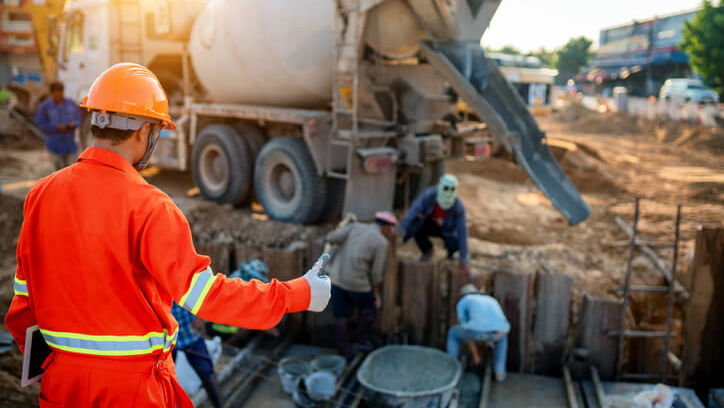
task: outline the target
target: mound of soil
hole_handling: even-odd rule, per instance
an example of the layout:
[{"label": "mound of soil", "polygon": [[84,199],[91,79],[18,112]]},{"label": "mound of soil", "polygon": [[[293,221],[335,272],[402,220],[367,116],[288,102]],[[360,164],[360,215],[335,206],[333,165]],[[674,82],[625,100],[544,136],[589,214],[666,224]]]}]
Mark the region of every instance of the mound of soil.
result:
[{"label": "mound of soil", "polygon": [[308,241],[325,233],[327,229],[323,227],[307,226],[279,222],[271,220],[263,220],[250,217],[249,211],[239,210],[229,206],[222,206],[212,203],[204,202],[186,212],[196,243],[205,245],[229,243],[244,243],[248,245],[254,245],[274,247],[285,247],[296,241]]},{"label": "mound of soil", "polygon": [[0,112],[0,145],[6,148],[29,149],[42,148],[44,145],[43,141],[35,135],[24,125],[10,116],[7,109],[2,109]]}]

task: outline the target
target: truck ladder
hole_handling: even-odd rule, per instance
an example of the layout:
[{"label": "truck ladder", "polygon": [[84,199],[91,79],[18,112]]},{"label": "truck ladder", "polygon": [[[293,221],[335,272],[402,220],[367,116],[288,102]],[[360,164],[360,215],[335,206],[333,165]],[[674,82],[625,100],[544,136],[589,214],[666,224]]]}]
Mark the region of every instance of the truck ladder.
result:
[{"label": "truck ladder", "polygon": [[[671,336],[675,280],[678,257],[678,250],[680,234],[681,204],[677,205],[674,227],[674,241],[666,243],[658,243],[656,247],[667,247],[672,249],[672,253],[670,269],[670,279],[665,279],[666,283],[664,286],[637,286],[631,285],[632,269],[632,264],[636,249],[651,244],[638,239],[638,225],[640,213],[640,200],[637,196],[635,202],[633,219],[628,250],[624,283],[621,289],[622,293],[620,325],[619,330],[610,334],[618,337],[617,352],[616,378],[626,380],[656,380],[663,382],[669,379],[669,359],[678,360],[669,350]],[[654,331],[626,330],[626,319],[631,292],[660,293],[665,293],[667,297],[666,322],[664,331]],[[664,344],[660,354],[660,374],[636,373],[624,373],[625,338],[663,338]]]},{"label": "truck ladder", "polygon": [[114,0],[115,12],[116,35],[113,42],[118,62],[130,62],[143,63],[143,55],[142,40],[143,39],[141,9],[140,0]]},{"label": "truck ladder", "polygon": [[333,157],[332,149],[342,149],[346,157],[344,169],[327,169],[327,174],[332,177],[345,180],[349,179],[350,171],[349,167],[352,161],[359,131],[359,55],[366,14],[361,11],[361,0],[338,0],[334,21],[335,39],[336,43],[334,49],[335,67],[333,79],[332,136],[329,146],[329,157]]}]

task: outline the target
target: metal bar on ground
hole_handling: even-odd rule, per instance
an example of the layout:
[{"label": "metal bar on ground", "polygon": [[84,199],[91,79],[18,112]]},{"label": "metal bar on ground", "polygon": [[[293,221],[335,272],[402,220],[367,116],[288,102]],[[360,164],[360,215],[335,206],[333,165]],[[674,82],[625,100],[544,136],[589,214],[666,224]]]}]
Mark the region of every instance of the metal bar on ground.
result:
[{"label": "metal bar on ground", "polygon": [[488,403],[490,396],[490,392],[492,380],[492,356],[488,355],[483,380],[480,399],[478,408],[488,408]]},{"label": "metal bar on ground", "polygon": [[[661,358],[661,381],[664,382],[668,374],[668,368],[670,340],[672,328],[672,324],[674,296],[674,287],[673,282],[670,282],[669,286],[667,307],[666,316],[665,336],[663,350]],[[678,203],[675,221],[675,237],[674,242],[670,275],[674,280],[675,278],[677,269],[678,255],[678,246],[680,237],[681,205]]]},{"label": "metal bar on ground", "polygon": [[578,408],[578,405],[576,393],[574,389],[573,382],[570,372],[567,366],[563,365],[563,372],[564,382],[568,404],[568,408]]},{"label": "metal bar on ground", "polygon": [[[629,292],[669,292],[669,286],[655,286],[637,285],[633,285],[629,287]],[[623,285],[615,288],[616,291],[623,291]]]},{"label": "metal bar on ground", "polygon": [[[623,337],[650,338],[663,338],[667,336],[667,333],[664,331],[648,331],[628,330],[623,331]],[[621,331],[612,331],[607,334],[615,336],[620,336]]]},{"label": "metal bar on ground", "polygon": [[619,378],[623,370],[623,365],[625,337],[626,313],[628,306],[632,269],[632,264],[637,234],[638,223],[640,208],[640,198],[636,197],[635,201],[634,214],[630,237],[630,245],[627,252],[627,258],[623,291],[621,306],[621,318],[619,323],[619,327],[617,347],[616,372],[616,378]]},{"label": "metal bar on ground", "polygon": [[265,358],[251,370],[231,393],[226,399],[225,405],[230,406],[237,406],[242,407],[253,389],[254,385],[261,379],[264,378],[263,373],[266,369],[274,363],[276,359],[284,353],[289,347],[291,343],[291,339],[287,337],[271,352],[268,358]]},{"label": "metal bar on ground", "polygon": [[591,368],[591,377],[595,393],[599,408],[607,408],[606,406],[605,393],[601,384],[600,378],[599,377],[597,368],[593,365]]}]

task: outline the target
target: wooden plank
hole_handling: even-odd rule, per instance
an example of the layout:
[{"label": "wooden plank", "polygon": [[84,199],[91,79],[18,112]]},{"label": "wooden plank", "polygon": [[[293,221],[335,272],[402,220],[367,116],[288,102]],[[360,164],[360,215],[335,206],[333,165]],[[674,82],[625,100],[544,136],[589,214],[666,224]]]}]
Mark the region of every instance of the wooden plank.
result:
[{"label": "wooden plank", "polygon": [[[304,272],[302,251],[298,249],[294,250],[279,248],[263,248],[263,259],[269,269],[269,277],[277,279],[281,281],[287,281],[302,276]],[[290,334],[297,339],[304,333],[304,318],[306,313],[294,313],[286,316],[286,327]]]},{"label": "wooden plank", "polygon": [[380,328],[383,334],[392,334],[399,331],[400,317],[400,281],[396,246],[397,248],[396,240],[391,240],[388,249],[387,260],[382,291],[382,302],[381,315],[378,320],[380,323]]},{"label": "wooden plank", "polygon": [[241,263],[248,262],[256,259],[264,261],[263,249],[260,245],[255,245],[237,244],[234,249],[236,267],[238,268]]},{"label": "wooden plank", "polygon": [[301,251],[278,248],[263,248],[263,259],[269,269],[269,274],[270,278],[275,278],[284,281],[290,280],[302,276],[304,272],[303,265],[303,259],[301,255]]},{"label": "wooden plank", "polygon": [[615,376],[616,362],[616,351],[617,337],[609,335],[608,333],[619,329],[621,314],[621,305],[617,300],[594,298],[585,293],[583,297],[583,302],[578,324],[577,347],[588,349],[593,363],[598,369],[601,378],[605,380],[611,379]]},{"label": "wooden plank", "polygon": [[197,246],[197,253],[209,256],[211,259],[211,268],[217,273],[221,273],[227,275],[231,272],[231,244],[216,244],[212,245],[201,245]]},{"label": "wooden plank", "polygon": [[304,268],[306,270],[310,269],[321,254],[323,253],[324,249],[325,243],[323,238],[318,238],[308,243],[305,251]]},{"label": "wooden plank", "polygon": [[683,373],[685,382],[693,385],[699,391],[707,388],[724,386],[724,354],[722,346],[724,342],[724,325],[721,320],[724,315],[724,227],[703,227],[697,231],[694,257],[692,265],[691,296],[686,309],[685,328],[685,349]]},{"label": "wooden plank", "polygon": [[425,344],[429,338],[429,319],[430,289],[433,275],[436,264],[428,262],[422,262],[410,260],[403,260],[399,262],[401,285],[401,319],[403,328],[407,333],[410,344]]},{"label": "wooden plank", "polygon": [[566,343],[566,338],[568,330],[571,298],[572,280],[570,276],[558,274],[538,274],[536,287],[536,315],[533,334],[534,366],[534,373],[553,376],[557,376],[561,374],[563,359]]},{"label": "wooden plank", "polygon": [[[304,312],[306,338],[309,343],[316,346],[334,348],[336,345],[334,320],[331,304],[321,312]],[[309,270],[324,250],[325,243],[323,237],[309,242],[304,251],[304,271]]]},{"label": "wooden plank", "polygon": [[441,262],[441,268],[444,268],[448,272],[446,273],[448,280],[447,288],[448,304],[448,329],[457,323],[456,306],[457,302],[459,299],[460,289],[467,283],[469,279],[467,275],[459,269],[457,263],[451,262]]},{"label": "wooden plank", "polygon": [[449,327],[447,323],[447,312],[448,314],[447,304],[445,301],[446,289],[443,285],[447,278],[447,269],[438,264],[432,272],[432,277],[430,287],[430,301],[429,308],[430,336],[427,344],[432,347],[445,349],[446,344],[446,337]]},{"label": "wooden plank", "polygon": [[499,301],[504,312],[511,325],[511,330],[508,338],[509,342],[507,366],[510,371],[524,372],[527,366],[528,354],[529,326],[529,295],[531,275],[518,274],[510,272],[497,272],[494,276],[494,296]]}]

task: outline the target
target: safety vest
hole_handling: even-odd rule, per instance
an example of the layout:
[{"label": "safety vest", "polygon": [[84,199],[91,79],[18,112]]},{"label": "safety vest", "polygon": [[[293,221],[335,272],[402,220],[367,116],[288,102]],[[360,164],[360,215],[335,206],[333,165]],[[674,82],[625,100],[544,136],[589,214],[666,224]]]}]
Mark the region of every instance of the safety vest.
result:
[{"label": "safety vest", "polygon": [[78,163],[54,173],[37,183],[28,194],[24,208],[24,220],[17,246],[17,268],[14,284],[15,295],[5,321],[16,341],[23,349],[26,328],[37,323],[50,347],[66,352],[105,356],[132,356],[168,352],[176,341],[178,326],[170,311],[172,300],[202,318],[215,322],[253,329],[267,329],[276,325],[286,313],[306,310],[309,304],[309,286],[303,278],[282,282],[274,280],[269,284],[231,279],[212,273],[209,258],[196,253],[187,219],[167,195],[147,183],[135,169],[119,155],[107,150],[90,148],[81,154]]}]

